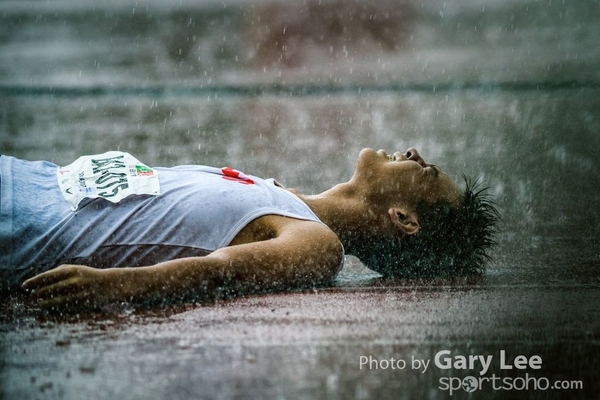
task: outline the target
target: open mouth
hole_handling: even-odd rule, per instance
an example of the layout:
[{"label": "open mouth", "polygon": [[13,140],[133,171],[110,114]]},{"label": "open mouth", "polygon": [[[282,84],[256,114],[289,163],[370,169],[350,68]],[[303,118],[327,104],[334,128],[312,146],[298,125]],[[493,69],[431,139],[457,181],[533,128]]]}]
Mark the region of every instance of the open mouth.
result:
[{"label": "open mouth", "polygon": [[388,159],[388,160],[392,160],[393,159],[391,155],[388,155],[386,151],[382,149],[381,149],[376,152],[376,153],[381,156]]}]

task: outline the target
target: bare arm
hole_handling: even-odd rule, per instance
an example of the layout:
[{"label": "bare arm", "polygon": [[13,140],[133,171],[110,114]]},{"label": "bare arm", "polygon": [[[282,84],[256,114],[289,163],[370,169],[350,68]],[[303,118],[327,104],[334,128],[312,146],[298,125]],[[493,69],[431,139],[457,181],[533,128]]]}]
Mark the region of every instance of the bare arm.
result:
[{"label": "bare arm", "polygon": [[138,268],[124,268],[100,270],[81,266],[63,266],[39,275],[25,282],[22,287],[33,291],[33,295],[43,308],[94,308],[116,301],[148,301],[160,299],[174,300],[195,295],[214,295],[220,288],[240,294],[309,286],[323,283],[333,278],[341,261],[341,245],[334,233],[320,223],[288,219],[273,239],[222,248],[207,256],[172,260],[151,266]]}]

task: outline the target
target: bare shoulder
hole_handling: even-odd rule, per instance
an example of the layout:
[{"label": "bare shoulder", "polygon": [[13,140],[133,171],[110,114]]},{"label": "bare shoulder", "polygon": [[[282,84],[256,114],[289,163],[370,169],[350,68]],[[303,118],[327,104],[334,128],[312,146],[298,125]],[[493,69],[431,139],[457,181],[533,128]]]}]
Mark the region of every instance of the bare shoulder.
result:
[{"label": "bare shoulder", "polygon": [[293,236],[296,240],[300,240],[304,241],[308,244],[315,245],[320,244],[340,246],[342,245],[335,233],[328,227],[324,224],[319,222],[313,221],[302,220],[277,216],[268,216],[273,217],[273,221],[272,221],[277,237],[284,237],[288,235]]},{"label": "bare shoulder", "polygon": [[265,215],[254,220],[245,227],[234,239],[230,245],[235,245],[255,242],[278,238],[284,239],[288,236],[293,236],[296,240],[309,244],[315,242],[324,242],[332,246],[341,247],[341,244],[336,234],[324,224],[318,222],[286,217],[278,215]]},{"label": "bare shoulder", "polygon": [[218,250],[206,257],[217,258],[233,268],[239,268],[245,271],[252,271],[255,281],[260,279],[259,273],[265,273],[265,279],[261,280],[260,287],[272,286],[276,283],[285,287],[294,287],[313,286],[331,281],[338,273],[344,257],[343,247],[336,234],[325,225],[319,222],[303,220],[275,215],[267,215],[257,219],[247,226],[230,246]]}]

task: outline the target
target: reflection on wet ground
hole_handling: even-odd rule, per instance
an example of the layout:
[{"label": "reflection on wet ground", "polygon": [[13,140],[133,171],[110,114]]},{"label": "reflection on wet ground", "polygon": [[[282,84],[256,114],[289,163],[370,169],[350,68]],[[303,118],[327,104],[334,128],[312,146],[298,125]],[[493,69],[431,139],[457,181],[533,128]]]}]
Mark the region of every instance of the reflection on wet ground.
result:
[{"label": "reflection on wet ground", "polygon": [[[596,348],[598,328],[597,310],[581,305],[593,303],[597,297],[597,287],[510,286],[478,287],[448,286],[335,288],[308,292],[252,297],[206,305],[184,305],[140,311],[131,310],[66,317],[42,316],[15,301],[11,309],[22,309],[3,339],[6,367],[11,373],[6,388],[11,393],[61,394],[66,397],[76,397],[81,387],[93,388],[97,396],[155,397],[225,397],[354,398],[356,391],[364,391],[371,397],[396,398],[397,393],[408,393],[407,397],[446,397],[435,392],[441,377],[477,375],[481,369],[447,371],[432,365],[437,352],[449,351],[454,355],[492,355],[493,362],[486,376],[523,377],[522,371],[500,369],[500,351],[505,350],[511,363],[517,355],[540,355],[543,371],[528,371],[530,376],[543,377],[552,381],[565,378],[583,380],[588,393],[597,391],[595,379],[598,363],[591,350]],[[393,358],[409,362],[408,368],[360,367],[361,357],[371,357],[379,362]],[[483,398],[504,397],[488,386],[477,395]],[[413,367],[413,359],[432,360],[428,370]],[[525,303],[539,312],[519,306]]]},{"label": "reflection on wet ground", "polygon": [[[440,389],[440,378],[479,376],[479,369],[441,369],[432,365],[437,352],[448,350],[454,355],[494,355],[487,376],[582,380],[585,390],[521,390],[518,394],[531,398],[598,398],[600,314],[595,304],[600,295],[599,196],[600,103],[597,4],[592,2],[483,1],[414,3],[372,2],[309,2],[304,6],[289,2],[158,2],[149,0],[133,4],[80,2],[2,2],[0,9],[0,152],[29,159],[46,159],[65,165],[81,154],[117,149],[131,152],[147,164],[167,166],[192,163],[234,167],[314,194],[350,177],[358,151],[365,146],[393,150],[416,146],[425,159],[441,165],[457,180],[462,173],[483,179],[501,207],[503,218],[494,259],[484,276],[451,280],[385,281],[351,257],[332,288],[146,309],[123,303],[93,314],[61,316],[43,314],[20,295],[5,299],[0,307],[0,398],[78,398],[83,389],[98,398],[447,398],[449,391]],[[542,369],[502,369],[498,361],[502,349],[511,361],[519,355],[542,357]],[[410,362],[406,369],[360,368],[361,356],[382,360],[393,357]],[[514,398],[515,391],[493,390],[486,384],[473,398]],[[412,368],[411,359],[432,360],[426,372]]]}]

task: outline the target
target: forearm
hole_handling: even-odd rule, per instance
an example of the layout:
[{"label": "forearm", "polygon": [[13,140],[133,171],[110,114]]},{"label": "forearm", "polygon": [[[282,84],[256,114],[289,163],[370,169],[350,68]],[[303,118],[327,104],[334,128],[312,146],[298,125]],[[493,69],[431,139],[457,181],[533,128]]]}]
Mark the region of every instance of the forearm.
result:
[{"label": "forearm", "polygon": [[76,265],[65,265],[38,275],[24,282],[23,288],[30,291],[41,307],[56,308],[99,307],[107,303],[123,301],[138,302],[176,301],[193,298],[198,299],[306,287],[322,284],[335,276],[342,257],[341,246],[333,233],[314,226],[308,230],[311,241],[299,239],[297,235],[309,237],[303,229],[293,230],[280,238],[221,248],[207,256],[176,259],[146,267],[106,269],[102,270]]},{"label": "forearm", "polygon": [[313,286],[329,281],[334,277],[340,261],[340,252],[331,253],[331,260],[325,260],[321,257],[302,254],[303,264],[299,265],[283,260],[273,262],[260,251],[252,252],[244,251],[243,245],[219,250],[207,256],[177,259],[146,267],[126,269],[119,279],[125,296],[130,299],[139,301],[169,299],[173,300],[193,297],[198,298],[212,298],[221,296],[237,295]]},{"label": "forearm", "polygon": [[118,286],[123,299],[139,302],[183,299],[193,296],[211,296],[222,279],[222,262],[217,258],[208,256],[177,259],[150,266],[133,268],[123,268],[106,270],[113,285]]}]

